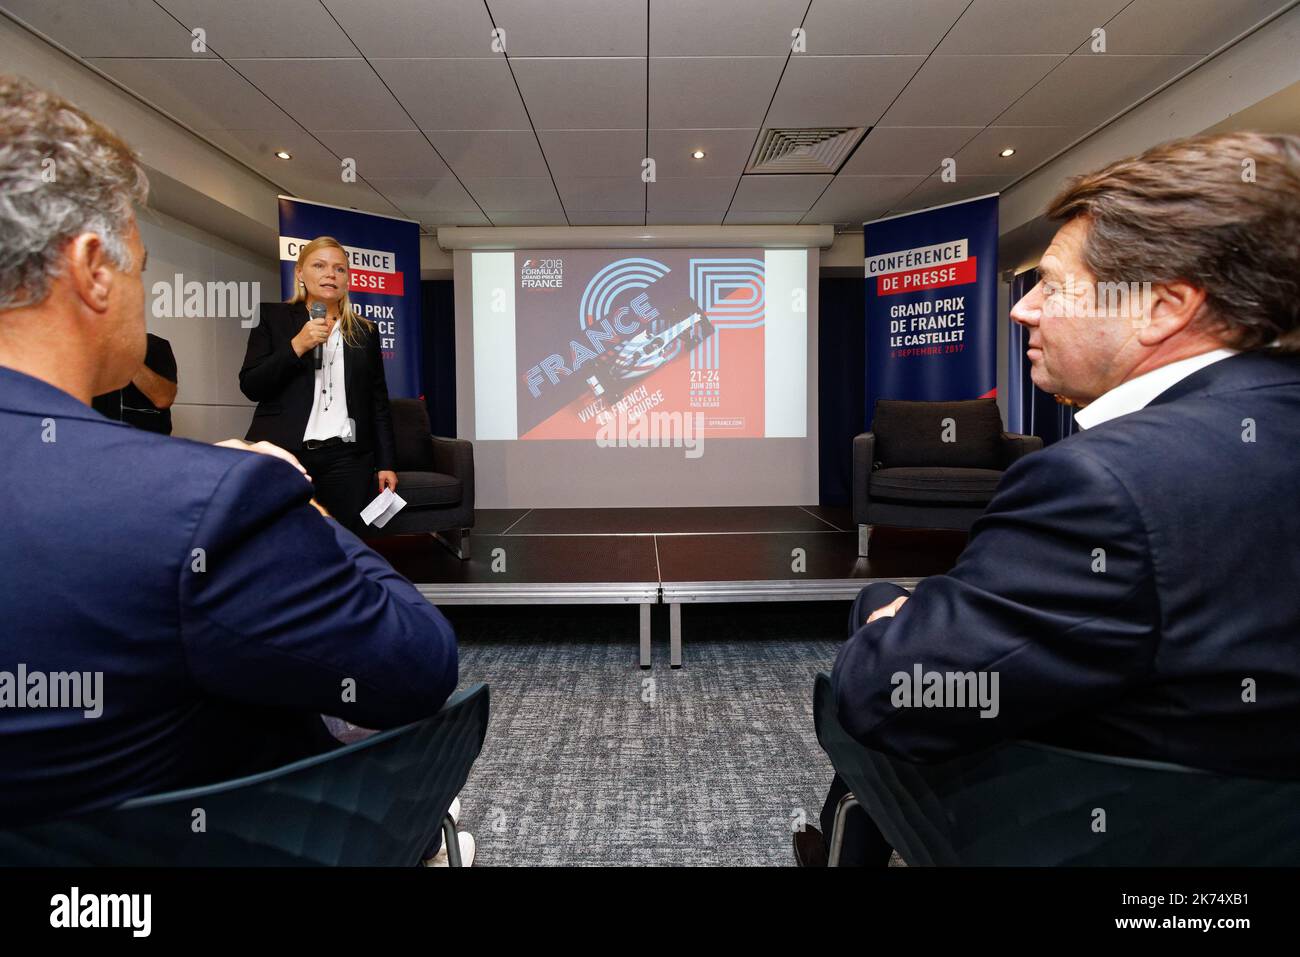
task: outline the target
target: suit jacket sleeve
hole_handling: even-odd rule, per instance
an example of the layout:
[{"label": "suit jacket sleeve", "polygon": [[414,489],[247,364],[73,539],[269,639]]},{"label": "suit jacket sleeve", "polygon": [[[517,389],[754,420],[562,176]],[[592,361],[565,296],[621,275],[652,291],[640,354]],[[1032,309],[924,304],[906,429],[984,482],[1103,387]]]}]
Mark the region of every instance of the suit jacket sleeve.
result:
[{"label": "suit jacket sleeve", "polygon": [[370,373],[375,434],[375,471],[396,470],[395,442],[390,403],[379,339],[377,331],[368,337],[367,353],[371,368]]},{"label": "suit jacket sleeve", "polygon": [[272,320],[281,313],[278,303],[263,303],[260,308],[259,322],[250,331],[245,358],[239,374],[241,392],[250,400],[258,402],[276,398],[287,384],[304,366],[307,356],[299,357],[292,348],[291,339],[296,330],[287,338],[278,340],[274,333]]},{"label": "suit jacket sleeve", "polygon": [[[1026,457],[1007,471],[997,495],[972,530],[972,539],[950,574],[925,578],[895,617],[880,619],[860,628],[842,648],[832,674],[837,703],[846,730],[867,746],[916,762],[938,761],[1000,741],[1020,737],[1029,729],[1077,711],[1093,709],[1142,681],[1151,670],[1160,626],[1148,533],[1130,493],[1101,461],[1086,451],[1060,447]],[[981,717],[979,707],[899,707],[906,686],[898,673],[915,678],[917,664],[924,672],[982,672],[997,673],[997,716]]]},{"label": "suit jacket sleeve", "polygon": [[[458,658],[454,632],[447,620],[383,560],[335,522],[323,518],[309,504],[311,486],[285,462],[257,454],[233,453],[236,458],[203,511],[181,571],[180,600],[183,644],[193,679],[209,693],[266,707],[317,711],[369,728],[395,727],[434,713],[456,687]],[[203,548],[203,571],[196,571],[192,555]]]}]

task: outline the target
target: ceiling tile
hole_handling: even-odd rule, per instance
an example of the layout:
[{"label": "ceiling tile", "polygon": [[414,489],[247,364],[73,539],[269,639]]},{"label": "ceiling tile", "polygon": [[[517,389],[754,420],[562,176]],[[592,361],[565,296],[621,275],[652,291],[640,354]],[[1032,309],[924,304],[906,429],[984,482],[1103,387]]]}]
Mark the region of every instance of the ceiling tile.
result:
[{"label": "ceiling tile", "polygon": [[802,220],[805,214],[802,210],[788,211],[754,211],[733,209],[725,216],[724,225],[774,225],[797,224]]},{"label": "ceiling tile", "polygon": [[550,178],[538,177],[463,177],[462,182],[482,208],[491,215],[491,210],[527,212],[561,211],[561,205],[555,187]]},{"label": "ceiling tile", "polygon": [[646,112],[646,62],[644,58],[511,58],[510,63],[534,126],[537,130],[590,129],[644,129]]},{"label": "ceiling tile", "polygon": [[784,58],[790,51],[793,40],[792,31],[799,27],[809,0],[763,0],[762,4],[749,0],[665,0],[653,0],[650,16],[650,55],[654,57],[675,56],[779,56]]},{"label": "ceiling tile", "polygon": [[617,210],[645,208],[647,184],[641,181],[639,174],[633,173],[620,177],[606,177],[556,178],[556,185],[566,211]]},{"label": "ceiling tile", "polygon": [[769,127],[868,126],[875,123],[924,62],[922,56],[793,56],[782,77],[765,124]]},{"label": "ceiling tile", "polygon": [[[739,176],[743,171],[758,136],[758,129],[651,130],[649,134],[650,156],[656,160],[656,177],[699,176],[733,176]],[[705,158],[697,160],[690,155],[696,149],[704,150]]]},{"label": "ceiling tile", "polygon": [[283,109],[310,130],[394,130],[415,129],[413,123],[367,62],[361,59],[240,59],[232,61],[234,67],[275,101]]},{"label": "ceiling tile", "polygon": [[494,226],[524,226],[567,225],[566,218],[562,210],[558,208],[551,211],[487,210],[487,214]]},{"label": "ceiling tile", "polygon": [[1069,0],[1065,2],[1045,2],[1041,0],[974,0],[936,50],[938,55],[973,54],[1069,54],[1090,38],[1092,29],[1102,26],[1132,0]]},{"label": "ceiling tile", "polygon": [[321,0],[363,55],[369,58],[392,57],[497,57],[492,48],[492,23],[484,4],[462,0]]},{"label": "ceiling tile", "polygon": [[1197,61],[1195,56],[1127,56],[1108,54],[1081,53],[1070,57],[997,119],[998,125],[1019,126],[1047,126],[1059,123],[1063,116],[1068,117],[1071,125],[1090,129],[1127,108],[1171,78]]},{"label": "ceiling tile", "polygon": [[477,59],[375,59],[372,65],[416,122],[419,128],[426,130],[531,130],[528,118],[505,57]]},{"label": "ceiling tile", "polygon": [[931,56],[882,118],[880,126],[985,126],[1063,60],[1061,55],[1043,56]]},{"label": "ceiling tile", "polygon": [[491,177],[548,177],[548,171],[535,134],[530,131],[431,131],[427,135],[449,167],[460,176]]},{"label": "ceiling tile", "polygon": [[82,0],[4,0],[4,9],[30,26],[83,57],[216,57],[212,52],[195,53],[192,48],[193,39],[189,30],[151,0],[118,0],[89,4]]},{"label": "ceiling tile", "polygon": [[808,223],[838,222],[855,223],[865,221],[882,214],[903,199],[927,178],[923,175],[895,176],[854,176],[839,174],[802,219]]},{"label": "ceiling tile", "polygon": [[814,0],[805,22],[808,54],[930,54],[971,0],[871,0],[870,4],[859,0]]},{"label": "ceiling tile", "polygon": [[[1033,170],[1086,133],[1087,128],[1069,127],[1018,127],[1001,125],[988,127],[968,143],[955,157],[957,175],[1007,175],[1018,177]],[[1017,151],[1012,157],[1004,158],[997,154],[1009,146]]]},{"label": "ceiling tile", "polygon": [[432,178],[450,175],[447,167],[422,133],[418,131],[355,131],[351,132],[324,132],[317,134],[319,139],[341,158],[351,158],[356,161],[358,175],[372,181],[376,177],[419,177]]},{"label": "ceiling tile", "polygon": [[979,127],[874,127],[869,132],[839,172],[840,176],[853,175],[885,176],[890,175],[928,175],[936,171],[944,158],[954,157],[964,144],[981,131]]},{"label": "ceiling tile", "polygon": [[157,0],[161,5],[189,28],[201,27],[207,32],[207,46],[224,58],[349,57],[358,55],[355,46],[318,0],[222,0],[218,4],[208,0]]},{"label": "ceiling tile", "polygon": [[490,0],[492,18],[498,28],[505,31],[506,51],[510,57],[597,57],[646,56],[646,0],[566,0],[562,3],[539,3],[535,0]]},{"label": "ceiling tile", "polygon": [[798,174],[794,175],[743,175],[731,207],[732,211],[738,210],[761,211],[806,211],[817,199],[833,178],[829,175]]},{"label": "ceiling tile", "polygon": [[647,208],[652,211],[679,210],[717,211],[719,215],[727,209],[730,204],[739,180],[739,176],[711,177],[661,177],[649,185]]},{"label": "ceiling tile", "polygon": [[964,200],[1000,191],[1012,180],[1009,176],[959,176],[955,182],[943,182],[938,175],[929,177],[911,193],[893,206],[894,211],[912,211]]},{"label": "ceiling tile", "polygon": [[195,129],[227,128],[300,131],[300,126],[273,102],[226,63],[218,59],[154,59],[96,58],[88,61],[155,105]]},{"label": "ceiling tile", "polygon": [[647,212],[646,220],[648,225],[716,225],[721,224],[725,210],[693,210],[651,210]]},{"label": "ceiling tile", "polygon": [[575,210],[569,209],[568,214],[568,219],[571,225],[578,226],[609,225],[644,225],[645,213],[643,209],[623,211]]},{"label": "ceiling tile", "polygon": [[1106,25],[1107,54],[1209,54],[1271,14],[1287,5],[1286,0],[1136,0]]},{"label": "ceiling tile", "polygon": [[407,215],[417,219],[425,229],[435,229],[439,226],[486,226],[491,224],[485,214],[476,209],[472,211],[421,211],[417,213],[413,211],[407,211]]},{"label": "ceiling tile", "polygon": [[307,177],[291,177],[284,184],[295,195],[308,200],[392,216],[404,218],[401,210],[368,186],[359,182],[354,184],[326,183]]},{"label": "ceiling tile", "polygon": [[[343,184],[341,160],[335,156],[311,134],[296,129],[285,131],[234,130],[203,130],[202,134],[247,164],[262,171],[271,179],[281,181],[285,176],[319,176],[323,182]],[[284,150],[291,154],[291,160],[285,161],[275,157],[276,150]]]},{"label": "ceiling tile", "polygon": [[650,129],[668,129],[757,128],[762,122],[785,62],[785,57],[687,57],[683,58],[652,58],[650,62]]},{"label": "ceiling tile", "polygon": [[610,176],[628,172],[639,177],[645,155],[645,132],[641,130],[582,130],[578,131],[541,131],[539,135],[547,166],[555,177]]},{"label": "ceiling tile", "polygon": [[436,178],[388,178],[382,177],[367,180],[373,187],[398,207],[408,211],[414,216],[419,212],[431,210],[464,212],[480,210],[478,206],[462,184],[450,175]]}]

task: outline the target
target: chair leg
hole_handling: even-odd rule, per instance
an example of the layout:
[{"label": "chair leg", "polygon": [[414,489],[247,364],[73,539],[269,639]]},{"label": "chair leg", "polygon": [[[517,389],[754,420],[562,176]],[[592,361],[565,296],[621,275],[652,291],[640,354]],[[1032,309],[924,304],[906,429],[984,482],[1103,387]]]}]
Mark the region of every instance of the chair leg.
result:
[{"label": "chair leg", "polygon": [[459,846],[458,838],[453,819],[448,813],[444,818],[442,823],[443,839],[448,855],[448,866],[452,868],[463,867]]},{"label": "chair leg", "polygon": [[454,554],[459,559],[466,562],[470,557],[470,528],[461,528],[463,529],[432,533],[435,540]]},{"label": "chair leg", "polygon": [[864,558],[868,557],[870,537],[875,526],[869,525],[858,525],[858,556]]},{"label": "chair leg", "polygon": [[834,820],[828,859],[828,867],[838,867],[842,852],[844,835],[844,823],[850,810],[860,805],[856,797],[851,792],[845,794],[838,803]]}]

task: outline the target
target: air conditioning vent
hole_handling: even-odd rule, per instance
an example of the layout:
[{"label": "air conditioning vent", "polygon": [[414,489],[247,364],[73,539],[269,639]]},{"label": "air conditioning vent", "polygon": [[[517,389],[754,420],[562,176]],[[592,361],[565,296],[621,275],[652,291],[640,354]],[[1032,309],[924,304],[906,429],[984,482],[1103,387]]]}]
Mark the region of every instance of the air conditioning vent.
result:
[{"label": "air conditioning vent", "polygon": [[746,174],[836,173],[867,131],[867,128],[809,128],[805,129],[768,129],[764,131],[745,170]]}]

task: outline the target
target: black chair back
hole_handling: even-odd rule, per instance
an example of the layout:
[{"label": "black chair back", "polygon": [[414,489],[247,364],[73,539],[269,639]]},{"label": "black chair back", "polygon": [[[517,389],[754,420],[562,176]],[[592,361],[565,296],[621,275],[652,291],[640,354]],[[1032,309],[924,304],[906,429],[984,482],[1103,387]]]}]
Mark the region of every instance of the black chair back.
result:
[{"label": "black chair back", "polygon": [[1187,866],[1300,865],[1300,781],[1278,781],[1229,777],[1171,764],[1082,753],[1028,742],[1012,742],[934,765],[911,764],[865,747],[848,735],[839,722],[830,677],[820,673],[815,682],[814,717],[818,739],[835,768],[887,840],[909,865],[1040,865]]},{"label": "black chair back", "polygon": [[267,772],[209,786],[133,799],[114,809],[0,832],[0,866],[265,866],[270,865],[415,866],[431,846],[452,801],[463,786],[484,742],[489,714],[489,690],[480,683],[451,697],[437,714],[414,724],[380,733],[350,745]]}]

